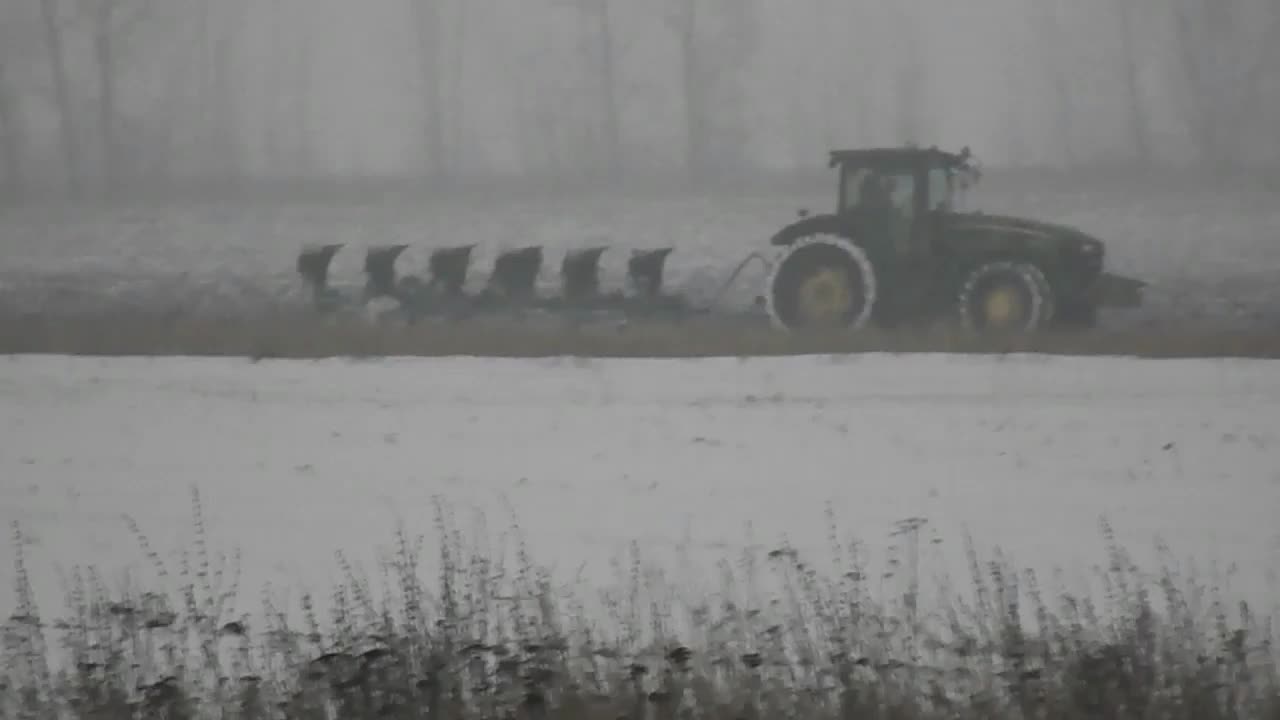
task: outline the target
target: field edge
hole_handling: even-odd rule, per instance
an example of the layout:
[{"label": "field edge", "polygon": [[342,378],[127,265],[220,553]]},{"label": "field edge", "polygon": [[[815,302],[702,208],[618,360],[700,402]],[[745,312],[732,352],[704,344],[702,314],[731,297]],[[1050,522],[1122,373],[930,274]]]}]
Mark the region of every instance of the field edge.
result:
[{"label": "field edge", "polygon": [[1143,358],[1229,358],[1280,359],[1280,334],[1265,331],[1155,330],[1064,331],[1002,339],[977,338],[955,330],[866,331],[855,334],[787,334],[770,328],[699,320],[676,324],[638,323],[586,326],[553,325],[542,327],[520,322],[460,324],[377,324],[364,319],[291,314],[256,317],[201,317],[123,313],[69,316],[0,315],[0,355],[173,356],[317,359],[339,357],[439,357],[462,356],[520,358],[564,357],[621,358],[682,358],[859,354],[863,353],[1038,354],[1069,356],[1129,356]]}]

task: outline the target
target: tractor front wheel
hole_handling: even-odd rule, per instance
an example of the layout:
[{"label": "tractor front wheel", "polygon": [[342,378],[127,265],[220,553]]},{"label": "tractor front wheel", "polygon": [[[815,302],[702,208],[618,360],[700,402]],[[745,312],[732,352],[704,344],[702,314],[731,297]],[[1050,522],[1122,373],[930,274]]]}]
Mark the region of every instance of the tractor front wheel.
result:
[{"label": "tractor front wheel", "polygon": [[789,246],[775,264],[767,285],[765,300],[766,309],[774,325],[787,331],[810,330],[858,330],[870,320],[877,296],[876,275],[872,264],[864,249],[846,239],[831,235],[817,235],[802,239]]},{"label": "tractor front wheel", "polygon": [[985,334],[1015,334],[1035,332],[1050,325],[1054,311],[1054,304],[1051,287],[1042,272],[1032,264],[1018,261],[994,261],[979,265],[969,272],[962,283],[957,301],[959,318],[962,326],[967,330]]}]

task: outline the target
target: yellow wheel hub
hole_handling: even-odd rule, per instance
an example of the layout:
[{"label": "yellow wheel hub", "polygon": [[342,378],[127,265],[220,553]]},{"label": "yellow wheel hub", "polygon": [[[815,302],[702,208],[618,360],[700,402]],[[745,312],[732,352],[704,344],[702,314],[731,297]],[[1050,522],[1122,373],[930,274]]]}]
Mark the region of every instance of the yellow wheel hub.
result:
[{"label": "yellow wheel hub", "polygon": [[827,268],[818,271],[801,284],[799,290],[799,308],[801,316],[808,322],[826,324],[838,322],[849,312],[853,305],[853,289],[848,273],[843,269]]},{"label": "yellow wheel hub", "polygon": [[1021,299],[1015,288],[1007,286],[994,288],[985,298],[984,307],[984,312],[988,325],[998,327],[1006,326],[1023,316]]}]

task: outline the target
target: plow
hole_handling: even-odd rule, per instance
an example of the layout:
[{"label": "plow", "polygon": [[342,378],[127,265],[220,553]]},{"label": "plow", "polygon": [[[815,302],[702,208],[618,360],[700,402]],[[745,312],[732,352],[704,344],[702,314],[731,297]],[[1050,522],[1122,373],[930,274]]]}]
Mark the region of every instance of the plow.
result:
[{"label": "plow", "polygon": [[[297,270],[307,286],[313,307],[324,313],[352,307],[377,308],[380,315],[389,314],[410,324],[425,319],[457,321],[499,316],[526,318],[535,313],[576,322],[603,319],[672,322],[725,312],[718,302],[742,271],[755,262],[767,265],[765,254],[754,253],[742,261],[709,304],[695,304],[688,295],[671,291],[666,282],[666,264],[675,247],[631,250],[626,262],[626,282],[622,288],[607,289],[601,275],[601,259],[614,248],[603,245],[565,251],[560,260],[556,288],[547,292],[540,282],[547,268],[547,250],[541,246],[526,246],[498,253],[487,276],[477,289],[474,263],[476,244],[443,247],[431,251],[424,272],[402,274],[396,266],[410,245],[396,244],[366,248],[363,266],[364,286],[343,291],[331,284],[329,267],[342,244],[329,244],[305,249],[297,260]],[[748,310],[739,314],[756,318],[761,314]]]},{"label": "plow", "polygon": [[[1145,282],[1106,271],[1104,242],[1079,229],[1039,220],[964,210],[966,192],[981,175],[967,147],[958,154],[933,148],[902,147],[830,151],[829,166],[838,169],[835,208],[820,214],[801,210],[798,218],[771,232],[766,243],[746,253],[705,302],[695,303],[687,292],[673,292],[664,277],[675,246],[632,250],[626,260],[624,287],[606,291],[601,279],[601,259],[614,249],[604,244],[564,252],[553,291],[540,282],[548,264],[544,246],[517,247],[497,254],[487,278],[478,282],[473,266],[475,243],[432,250],[424,268],[402,274],[398,266],[409,244],[367,247],[361,288],[342,289],[330,282],[330,266],[342,243],[304,248],[296,265],[317,312],[330,313],[352,308],[378,308],[379,316],[392,315],[408,323],[434,318],[461,321],[494,315],[528,319],[533,312],[578,323],[593,318],[679,322],[699,316],[760,322],[782,331],[856,332],[869,327],[888,329],[950,322],[976,333],[1026,333],[1095,326],[1102,310],[1140,306]],[[766,279],[745,306],[728,307],[721,301],[751,264],[760,264]]]}]

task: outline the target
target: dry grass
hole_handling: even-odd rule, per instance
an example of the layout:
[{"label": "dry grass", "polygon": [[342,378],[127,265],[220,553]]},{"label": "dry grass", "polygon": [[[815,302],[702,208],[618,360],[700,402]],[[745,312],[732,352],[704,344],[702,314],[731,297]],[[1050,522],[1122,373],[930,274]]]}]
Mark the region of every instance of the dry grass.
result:
[{"label": "dry grass", "polygon": [[[459,720],[510,718],[598,718],[602,720],[793,718],[843,720],[859,718],[1100,718],[1273,719],[1280,716],[1280,685],[1272,622],[1245,607],[1231,608],[1212,591],[1170,569],[1142,576],[1103,524],[1110,551],[1099,572],[1106,601],[1096,604],[1062,589],[1041,588],[1033,572],[1018,572],[999,557],[988,561],[970,549],[971,576],[965,590],[945,579],[927,582],[918,568],[923,546],[919,523],[904,523],[892,563],[881,573],[868,568],[829,516],[834,573],[824,574],[789,546],[721,564],[718,593],[700,598],[670,583],[643,562],[638,548],[622,567],[619,588],[556,588],[515,537],[502,550],[464,545],[447,512],[437,506],[435,543],[400,533],[374,583],[337,556],[343,584],[333,589],[329,616],[320,617],[310,596],[301,597],[301,622],[264,591],[260,625],[236,613],[238,556],[210,548],[196,495],[196,541],[177,567],[167,567],[138,528],[133,529],[155,572],[154,586],[109,590],[99,572],[80,567],[71,574],[64,612],[49,614],[32,599],[22,552],[17,555],[18,610],[6,625],[0,679],[0,718],[447,718]],[[584,609],[598,591],[607,621],[595,622]],[[438,577],[422,577],[425,547],[441,567]],[[63,670],[51,665],[56,654],[70,659]],[[926,606],[926,589],[941,600]]]},{"label": "dry grass", "polygon": [[201,317],[106,313],[100,315],[22,316],[0,314],[0,353],[117,356],[236,356],[258,358],[311,358],[368,356],[442,356],[545,357],[550,356],[655,357],[759,356],[872,352],[1043,353],[1066,355],[1123,355],[1158,358],[1219,357],[1280,358],[1280,333],[1260,331],[1157,330],[1062,332],[1004,340],[979,339],[953,330],[866,332],[855,335],[788,335],[755,325],[698,320],[679,324],[635,323],[625,326],[532,326],[515,322],[462,325],[377,326],[356,318],[321,318],[303,313],[251,318]]}]

